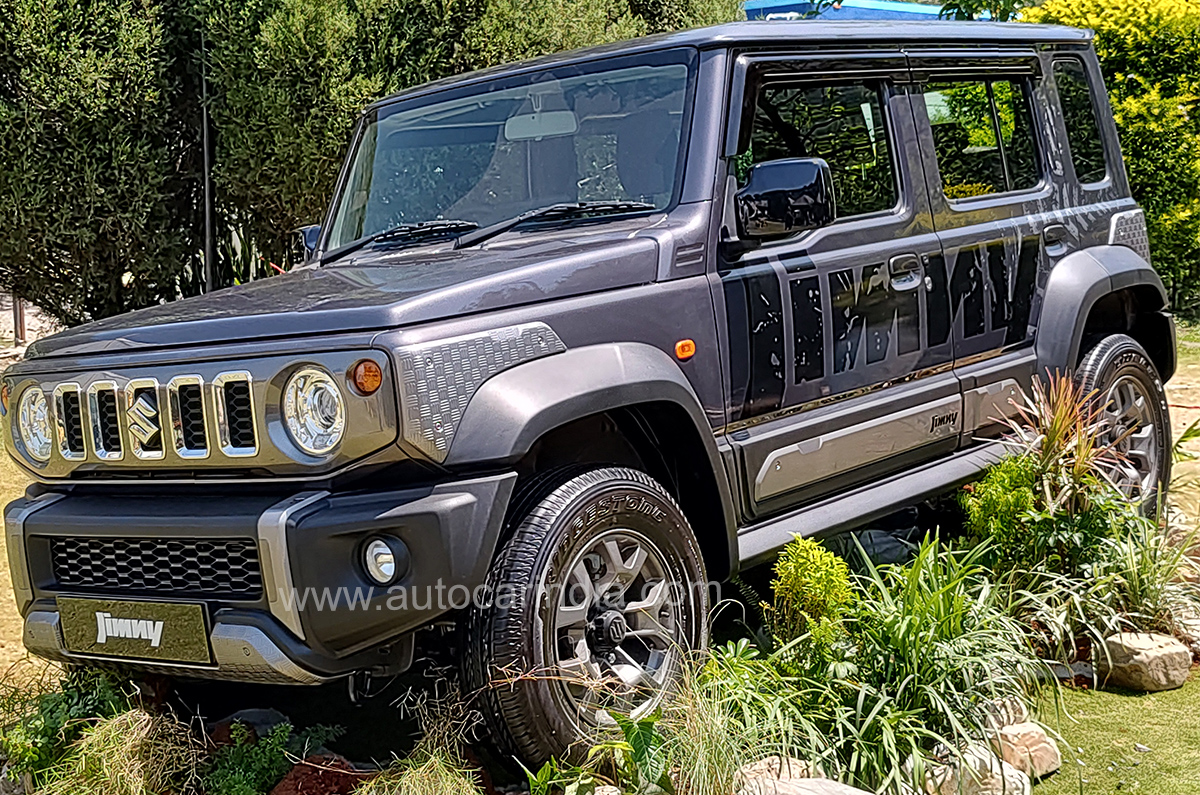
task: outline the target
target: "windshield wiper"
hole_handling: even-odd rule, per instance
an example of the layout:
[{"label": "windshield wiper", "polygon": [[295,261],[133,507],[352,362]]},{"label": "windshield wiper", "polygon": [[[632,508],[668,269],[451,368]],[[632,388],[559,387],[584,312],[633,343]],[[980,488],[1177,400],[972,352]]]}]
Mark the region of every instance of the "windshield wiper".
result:
[{"label": "windshield wiper", "polygon": [[482,243],[531,220],[543,220],[559,218],[576,218],[618,213],[637,212],[657,209],[656,205],[644,202],[622,201],[593,201],[591,202],[562,203],[531,210],[513,217],[459,236],[454,243],[454,249],[465,248]]},{"label": "windshield wiper", "polygon": [[478,228],[478,224],[472,221],[454,220],[436,220],[401,225],[366,237],[336,249],[321,258],[321,264],[324,265],[370,245],[387,242],[412,242],[432,237],[465,233]]}]

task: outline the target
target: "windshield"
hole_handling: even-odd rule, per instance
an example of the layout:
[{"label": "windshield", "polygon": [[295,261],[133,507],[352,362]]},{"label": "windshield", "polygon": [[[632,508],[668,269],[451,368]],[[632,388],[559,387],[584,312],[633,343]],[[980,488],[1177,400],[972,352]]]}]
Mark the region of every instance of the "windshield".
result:
[{"label": "windshield", "polygon": [[325,250],[331,250],[398,226],[443,219],[474,222],[482,227],[540,207],[562,202],[637,201],[665,209],[673,203],[681,160],[684,119],[690,108],[694,50],[674,50],[566,66],[495,80],[375,109],[359,136],[342,193],[337,201]]}]

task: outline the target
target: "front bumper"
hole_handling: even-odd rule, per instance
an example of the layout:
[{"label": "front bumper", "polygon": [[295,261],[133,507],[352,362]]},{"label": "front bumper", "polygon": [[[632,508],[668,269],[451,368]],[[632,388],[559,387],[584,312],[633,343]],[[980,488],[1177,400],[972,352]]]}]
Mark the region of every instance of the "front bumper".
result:
[{"label": "front bumper", "polygon": [[[414,632],[463,604],[444,598],[449,588],[471,593],[485,582],[517,475],[505,473],[475,479],[392,491],[337,494],[321,491],[302,492],[279,501],[278,496],[184,496],[51,493],[10,503],[4,518],[14,593],[25,621],[24,644],[33,653],[56,661],[85,664],[117,664],[141,671],[190,677],[271,683],[316,684],[359,671],[395,674],[412,662]],[[51,558],[56,542],[71,540],[71,549],[90,548],[81,538],[98,544],[246,539],[257,548],[262,587],[241,594],[182,594],[160,586],[131,590],[62,584],[64,568],[88,562]],[[198,665],[79,654],[65,649],[56,601],[59,596],[166,602],[197,602],[205,604],[211,664]],[[359,562],[365,541],[380,535],[400,541],[408,551],[407,568],[390,587],[376,586],[367,578]],[[121,571],[122,560],[108,560],[109,569]]]}]

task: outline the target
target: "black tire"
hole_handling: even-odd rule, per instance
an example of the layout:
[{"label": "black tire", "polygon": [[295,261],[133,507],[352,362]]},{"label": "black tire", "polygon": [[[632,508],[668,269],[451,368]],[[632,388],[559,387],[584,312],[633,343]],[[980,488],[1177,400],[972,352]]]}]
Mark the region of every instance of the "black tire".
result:
[{"label": "black tire", "polygon": [[[621,669],[628,675],[633,669],[623,661],[641,657],[641,643],[649,660],[666,660],[656,672],[666,685],[641,706],[657,702],[677,679],[685,652],[704,645],[708,599],[705,565],[688,520],[667,491],[653,479],[638,470],[614,467],[564,474],[565,482],[526,501],[527,513],[514,516],[515,528],[488,572],[492,603],[474,607],[467,619],[462,678],[469,693],[475,693],[491,738],[501,752],[513,755],[533,770],[551,758],[580,760],[595,739],[607,730],[602,716],[580,708],[578,680],[559,672],[563,649],[577,651],[581,636],[588,649],[578,657],[605,671],[603,679]],[[631,610],[632,625],[625,622],[626,603],[651,604],[636,597],[660,593],[658,582],[681,586],[668,606]],[[588,607],[589,599],[574,596],[578,590],[624,592],[624,596]],[[648,641],[621,632],[641,628],[644,623],[671,629]],[[669,634],[672,653],[656,657],[650,647],[664,639]],[[557,627],[569,617],[583,617],[588,630]],[[637,574],[628,574],[627,561],[636,562],[643,547],[646,556]],[[594,589],[593,577],[610,577],[616,588]],[[588,583],[580,589],[581,572]]]},{"label": "black tire", "polygon": [[[1153,448],[1153,457],[1142,450],[1128,460],[1134,462],[1143,484],[1128,493],[1141,501],[1147,515],[1155,515],[1161,495],[1165,495],[1171,472],[1171,434],[1167,399],[1162,381],[1155,366],[1139,343],[1127,335],[1114,334],[1100,340],[1082,356],[1074,378],[1086,393],[1091,392],[1109,408],[1115,407],[1119,398],[1118,392],[1126,389],[1144,399],[1143,421],[1135,423],[1142,430],[1151,423],[1150,433],[1142,435]],[[1124,432],[1124,425],[1118,424],[1110,433],[1114,437]],[[1134,436],[1119,446],[1128,449],[1134,442]]]}]

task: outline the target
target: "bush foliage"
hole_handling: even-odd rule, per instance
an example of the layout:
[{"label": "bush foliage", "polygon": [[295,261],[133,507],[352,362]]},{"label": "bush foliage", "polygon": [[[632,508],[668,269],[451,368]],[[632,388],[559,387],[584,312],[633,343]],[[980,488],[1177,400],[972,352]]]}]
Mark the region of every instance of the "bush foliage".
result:
[{"label": "bush foliage", "polygon": [[0,0],[0,287],[30,298],[60,320],[73,324],[199,292],[203,284],[202,70],[207,76],[217,221],[216,283],[221,286],[268,274],[287,256],[293,228],[321,220],[358,113],[369,100],[422,82],[502,62],[664,30],[730,20],[740,13],[734,0],[311,0]]},{"label": "bush foliage", "polygon": [[1090,28],[1096,32],[1095,46],[1101,63],[1119,131],[1133,194],[1146,210],[1154,264],[1174,293],[1174,302],[1181,307],[1194,303],[1200,293],[1200,110],[1200,4],[1197,0],[1156,0],[1150,3],[1113,3],[1102,0],[1047,0],[1043,5],[1022,11],[1022,20]]}]

